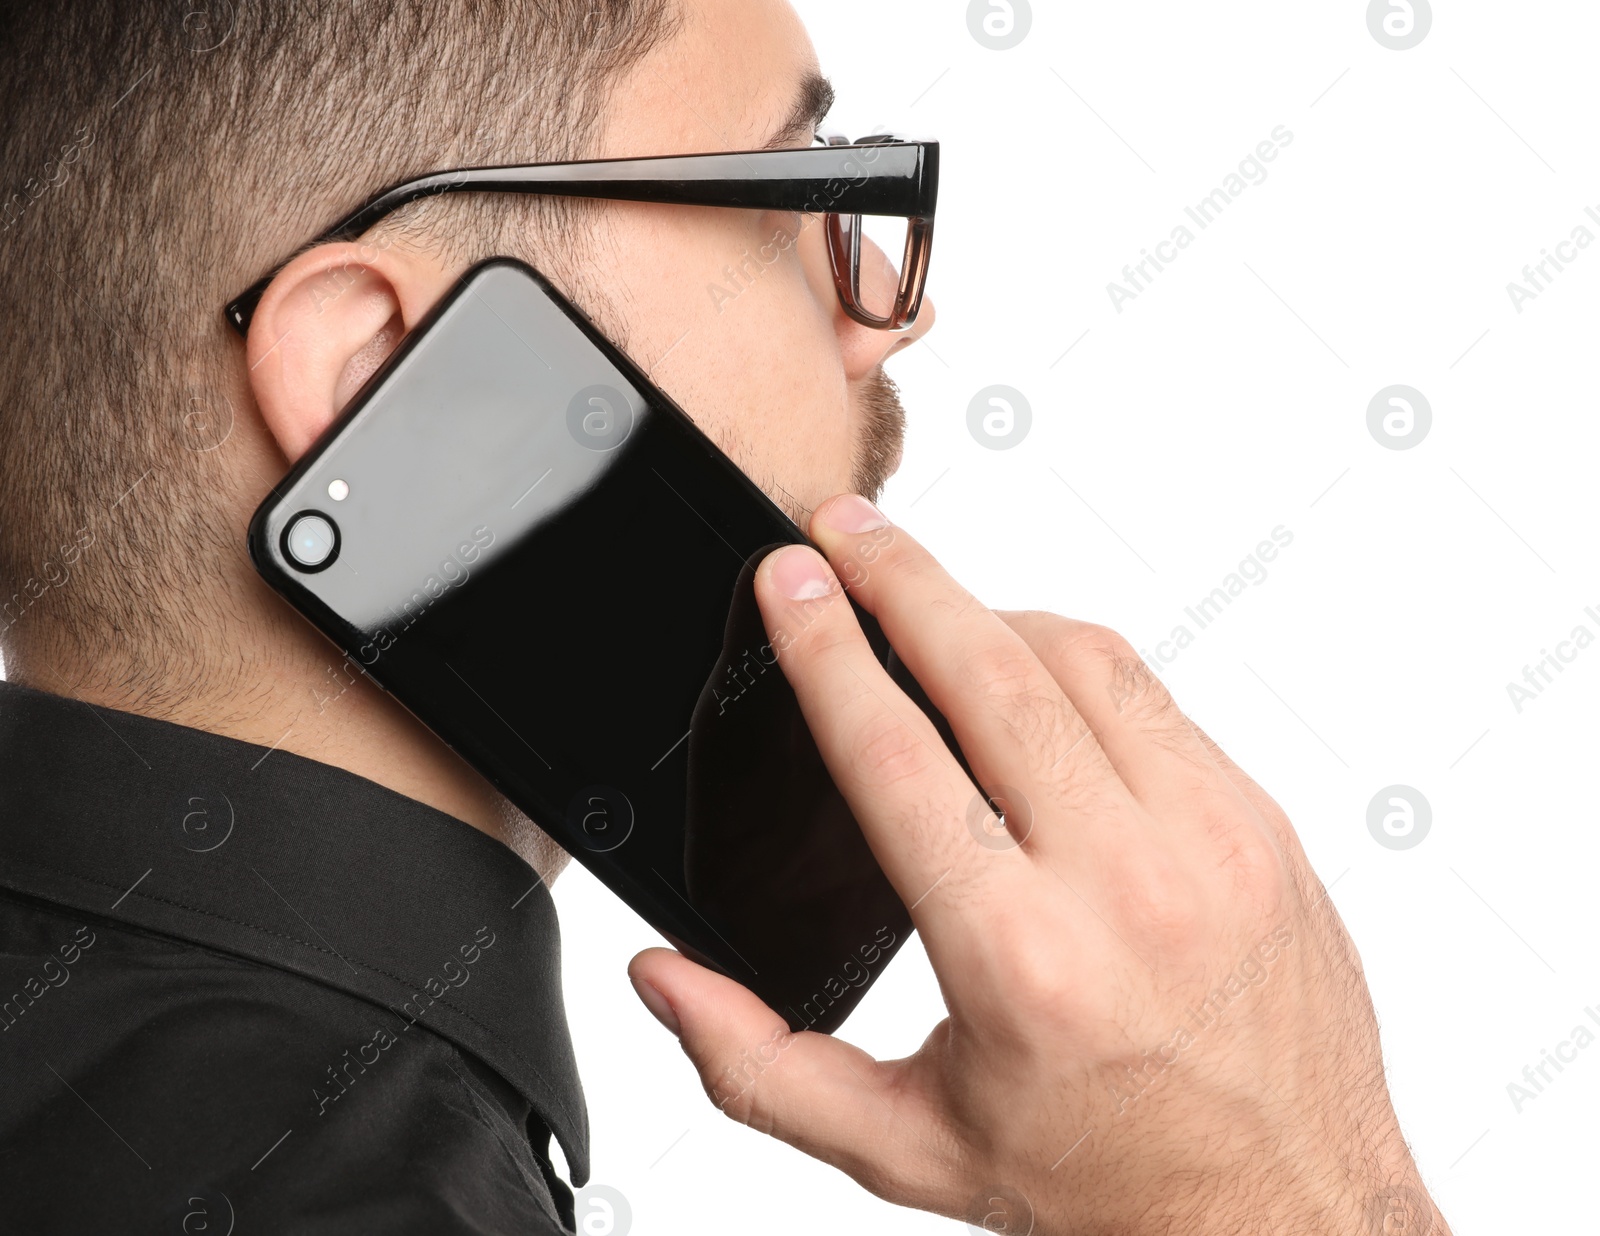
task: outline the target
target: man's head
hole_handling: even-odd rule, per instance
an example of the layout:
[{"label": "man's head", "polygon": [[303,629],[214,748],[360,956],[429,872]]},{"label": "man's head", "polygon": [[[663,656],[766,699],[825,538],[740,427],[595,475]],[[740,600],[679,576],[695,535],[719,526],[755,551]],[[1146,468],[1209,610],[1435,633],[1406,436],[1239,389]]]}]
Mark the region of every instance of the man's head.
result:
[{"label": "man's head", "polygon": [[[241,547],[249,511],[419,318],[472,262],[494,253],[522,257],[543,270],[634,356],[768,492],[798,518],[831,492],[879,487],[898,454],[900,407],[878,365],[908,338],[865,329],[844,316],[833,289],[821,228],[800,215],[461,194],[427,200],[388,220],[366,242],[300,250],[271,283],[243,345],[223,326],[220,305],[372,191],[410,175],[461,165],[808,144],[830,97],[801,24],[783,0],[547,0],[539,6],[418,0],[203,6],[193,0],[107,1],[56,11],[8,4],[0,70],[7,197],[0,204],[0,314],[10,337],[0,361],[0,605],[0,635],[14,674],[63,691],[80,675],[142,709],[185,718],[194,698],[250,709],[248,693],[304,670],[323,654],[254,576]],[[781,234],[797,237],[776,262],[746,262]]]}]

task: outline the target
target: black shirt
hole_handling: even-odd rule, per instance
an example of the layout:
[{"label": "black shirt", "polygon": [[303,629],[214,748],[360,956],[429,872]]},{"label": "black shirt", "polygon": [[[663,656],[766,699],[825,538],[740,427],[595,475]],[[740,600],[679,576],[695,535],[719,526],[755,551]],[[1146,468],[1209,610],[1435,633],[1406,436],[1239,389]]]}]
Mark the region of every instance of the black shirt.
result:
[{"label": "black shirt", "polygon": [[315,1233],[556,1233],[573,1227],[572,1196],[548,1161],[553,1133],[579,1186],[588,1179],[588,1128],[560,991],[558,930],[549,891],[513,851],[462,822],[358,776],[296,755],[0,682],[0,1228],[8,1232]]}]

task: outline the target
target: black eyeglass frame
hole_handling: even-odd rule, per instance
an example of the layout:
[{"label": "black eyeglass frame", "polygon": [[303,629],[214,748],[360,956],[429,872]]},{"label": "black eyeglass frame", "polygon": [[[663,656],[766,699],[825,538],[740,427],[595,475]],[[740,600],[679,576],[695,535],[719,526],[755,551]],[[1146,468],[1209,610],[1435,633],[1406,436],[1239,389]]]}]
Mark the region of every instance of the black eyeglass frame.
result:
[{"label": "black eyeglass frame", "polygon": [[[842,307],[853,320],[877,330],[904,331],[913,326],[921,310],[931,249],[938,188],[939,143],[884,134],[852,141],[830,136],[811,148],[712,153],[454,169],[411,179],[386,188],[315,239],[314,244],[356,240],[387,215],[423,198],[450,192],[505,192],[680,205],[804,212],[824,215],[835,282]],[[909,221],[894,304],[887,316],[873,313],[862,304],[860,281],[862,215],[901,217]],[[280,265],[226,305],[227,324],[244,337],[254,312]]]}]

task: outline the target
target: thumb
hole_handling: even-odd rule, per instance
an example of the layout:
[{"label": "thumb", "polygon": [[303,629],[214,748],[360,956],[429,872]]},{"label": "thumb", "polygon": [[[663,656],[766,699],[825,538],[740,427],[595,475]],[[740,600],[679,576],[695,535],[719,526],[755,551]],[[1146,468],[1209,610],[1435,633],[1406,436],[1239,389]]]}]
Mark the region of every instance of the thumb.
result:
[{"label": "thumb", "polygon": [[667,949],[656,948],[637,955],[628,971],[636,992],[654,1016],[678,1036],[710,1100],[732,1119],[762,1131],[846,1172],[877,1194],[896,1201],[922,1195],[929,1181],[944,1175],[932,1158],[928,1117],[923,1104],[908,1092],[904,1062],[880,1063],[863,1051],[830,1036],[808,1031],[792,1033],[783,1019],[744,987]]}]

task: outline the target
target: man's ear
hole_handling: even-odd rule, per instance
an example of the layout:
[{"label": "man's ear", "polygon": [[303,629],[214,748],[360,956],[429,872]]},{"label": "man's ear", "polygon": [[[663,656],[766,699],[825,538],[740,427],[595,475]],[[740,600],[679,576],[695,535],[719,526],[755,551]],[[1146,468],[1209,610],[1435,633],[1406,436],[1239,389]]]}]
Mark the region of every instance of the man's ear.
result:
[{"label": "man's ear", "polygon": [[454,281],[454,275],[427,255],[401,251],[393,244],[381,248],[369,243],[329,243],[306,251],[283,268],[267,288],[252,318],[246,346],[251,388],[264,422],[290,463],[299,459],[400,341]]}]

